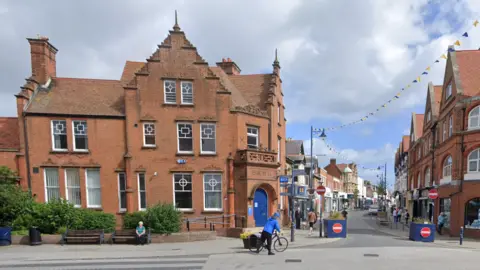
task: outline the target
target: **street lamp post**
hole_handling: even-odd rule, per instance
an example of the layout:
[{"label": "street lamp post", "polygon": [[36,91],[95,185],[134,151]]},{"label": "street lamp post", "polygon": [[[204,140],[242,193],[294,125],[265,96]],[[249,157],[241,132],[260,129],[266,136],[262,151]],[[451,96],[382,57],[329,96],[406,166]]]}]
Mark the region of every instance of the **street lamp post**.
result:
[{"label": "street lamp post", "polygon": [[[311,127],[311,131],[310,152],[310,170],[309,177],[310,175],[309,188],[313,190],[313,172],[314,168],[313,163],[313,138],[314,134],[318,134],[320,133],[319,137],[322,138],[326,138],[325,129],[314,129],[312,125]],[[323,195],[320,195],[320,222],[319,226],[320,236],[322,235],[322,231],[323,229],[322,225],[323,213]],[[311,210],[313,207],[313,199],[309,197],[310,203]]]}]

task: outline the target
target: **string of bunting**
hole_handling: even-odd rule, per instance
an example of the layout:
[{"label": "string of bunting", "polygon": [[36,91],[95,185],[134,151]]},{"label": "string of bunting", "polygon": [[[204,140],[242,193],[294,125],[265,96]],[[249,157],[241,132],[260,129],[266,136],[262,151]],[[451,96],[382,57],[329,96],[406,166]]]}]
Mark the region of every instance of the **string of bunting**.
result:
[{"label": "string of bunting", "polygon": [[338,156],[343,160],[357,164],[357,168],[360,168],[364,170],[370,171],[374,171],[378,172],[380,170],[377,168],[369,168],[365,166],[363,166],[350,159],[341,153],[341,151],[337,151],[334,146],[330,143],[324,138],[321,138],[326,146],[330,151],[334,153]]},{"label": "string of bunting", "polygon": [[[465,39],[469,37],[468,31],[463,33],[462,37],[458,39],[446,50],[430,65],[426,67],[424,71],[408,84],[402,88],[398,93],[389,100],[375,110],[369,113],[360,119],[356,120],[352,122],[336,126],[329,127],[324,129],[326,131],[333,131],[345,128],[365,121],[378,113],[382,110],[386,108],[390,103],[399,99],[403,92],[413,87],[411,86],[421,82],[424,77],[428,76],[430,71],[432,67],[436,66],[435,64],[439,63],[439,62],[448,58],[448,52],[454,52],[456,47],[460,47],[462,43],[461,39]],[[472,29],[475,29],[479,24],[479,20],[474,20]]]}]

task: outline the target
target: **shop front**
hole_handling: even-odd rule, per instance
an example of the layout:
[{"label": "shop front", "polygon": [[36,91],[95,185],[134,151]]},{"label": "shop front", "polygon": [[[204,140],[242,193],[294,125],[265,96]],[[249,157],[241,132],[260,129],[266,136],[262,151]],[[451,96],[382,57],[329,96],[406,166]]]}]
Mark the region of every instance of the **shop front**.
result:
[{"label": "shop front", "polygon": [[325,200],[325,204],[324,211],[327,216],[328,216],[328,212],[329,214],[332,210],[332,203],[333,197],[332,190],[330,188],[326,187],[326,191],[324,195]]}]

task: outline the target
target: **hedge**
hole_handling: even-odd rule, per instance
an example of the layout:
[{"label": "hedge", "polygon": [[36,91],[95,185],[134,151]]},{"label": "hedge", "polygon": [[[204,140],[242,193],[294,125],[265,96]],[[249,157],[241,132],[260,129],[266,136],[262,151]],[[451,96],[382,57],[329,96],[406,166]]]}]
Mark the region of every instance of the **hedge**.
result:
[{"label": "hedge", "polygon": [[181,228],[182,222],[182,214],[171,204],[166,204],[160,203],[149,207],[148,207],[146,211],[141,211],[132,213],[128,213],[124,215],[123,225],[125,229],[133,229],[138,226],[138,222],[142,221],[144,224],[144,226],[151,229],[153,233],[164,234],[169,234],[179,232]]}]

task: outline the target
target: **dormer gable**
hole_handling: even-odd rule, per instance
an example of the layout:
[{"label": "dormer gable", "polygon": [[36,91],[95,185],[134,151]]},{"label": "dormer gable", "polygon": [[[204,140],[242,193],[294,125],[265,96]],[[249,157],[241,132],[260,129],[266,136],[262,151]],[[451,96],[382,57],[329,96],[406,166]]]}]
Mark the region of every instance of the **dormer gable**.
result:
[{"label": "dormer gable", "polygon": [[444,81],[442,87],[442,91],[440,105],[440,111],[443,111],[446,106],[454,99],[457,94],[457,92],[461,92],[460,82],[458,74],[459,68],[457,64],[457,58],[455,50],[453,46],[449,46],[449,50],[444,74]]},{"label": "dormer gable", "polygon": [[423,130],[425,131],[431,128],[433,124],[434,124],[438,117],[441,98],[442,90],[442,86],[436,85],[436,86],[431,82],[429,82],[428,85],[427,90],[427,94],[425,107],[424,118],[424,123]]}]

